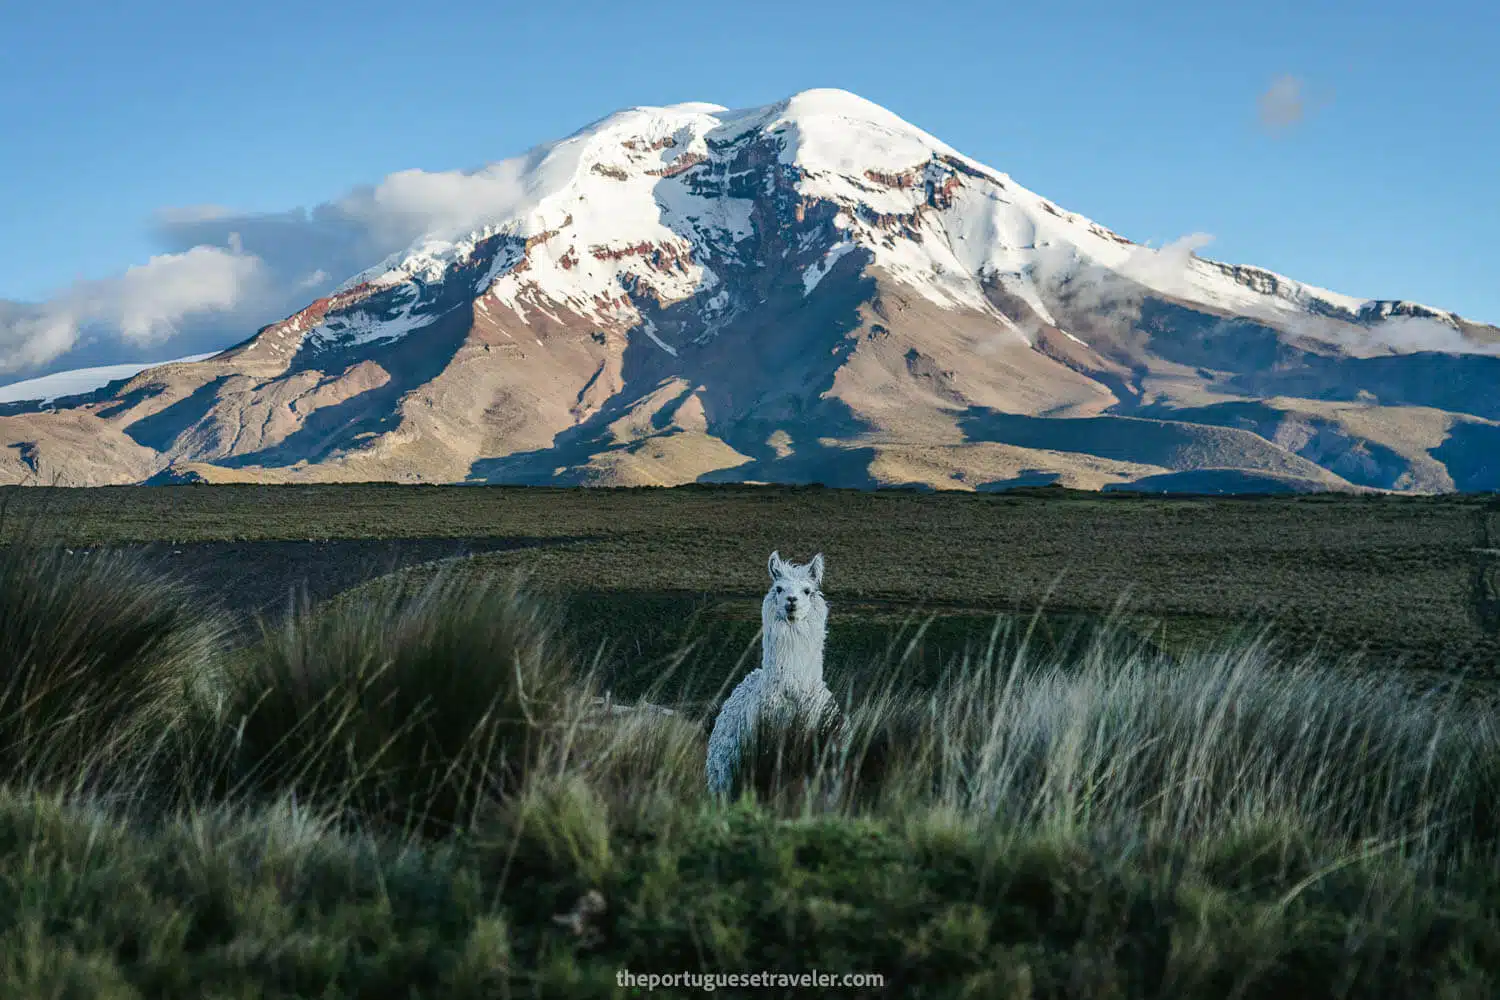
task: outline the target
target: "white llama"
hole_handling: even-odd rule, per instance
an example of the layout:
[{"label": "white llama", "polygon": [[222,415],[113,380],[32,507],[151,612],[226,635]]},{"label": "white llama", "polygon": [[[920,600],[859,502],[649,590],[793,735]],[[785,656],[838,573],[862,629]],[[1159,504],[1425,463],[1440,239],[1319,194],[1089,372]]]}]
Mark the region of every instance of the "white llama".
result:
[{"label": "white llama", "polygon": [[762,664],[739,683],[722,706],[709,739],[706,768],[710,794],[728,794],[740,763],[744,742],[758,720],[769,716],[787,718],[799,711],[823,711],[833,700],[823,677],[824,644],[827,630],[828,607],[821,591],[824,563],[821,552],[804,566],[784,562],[776,551],[770,554],[768,566],[772,583],[762,603]]}]

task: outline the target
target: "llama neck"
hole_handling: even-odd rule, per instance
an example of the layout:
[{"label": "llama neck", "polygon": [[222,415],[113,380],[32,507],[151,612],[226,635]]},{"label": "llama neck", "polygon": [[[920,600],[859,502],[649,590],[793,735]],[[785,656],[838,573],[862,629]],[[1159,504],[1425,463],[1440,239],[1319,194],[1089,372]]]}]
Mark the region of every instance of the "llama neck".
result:
[{"label": "llama neck", "polygon": [[765,626],[762,635],[763,652],[762,666],[772,684],[800,690],[815,690],[823,685],[823,635],[819,632],[804,631],[777,624]]}]

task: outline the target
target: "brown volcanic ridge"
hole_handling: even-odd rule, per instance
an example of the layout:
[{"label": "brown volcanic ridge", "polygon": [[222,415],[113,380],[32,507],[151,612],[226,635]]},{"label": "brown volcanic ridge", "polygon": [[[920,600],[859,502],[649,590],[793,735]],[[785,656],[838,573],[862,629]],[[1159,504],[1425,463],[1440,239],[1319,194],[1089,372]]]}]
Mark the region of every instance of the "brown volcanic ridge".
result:
[{"label": "brown volcanic ridge", "polygon": [[698,104],[626,110],[532,156],[535,199],[505,218],[477,220],[470,233],[439,235],[352,278],[342,289],[207,360],[160,365],[82,396],[0,405],[0,483],[324,482],[365,481],[670,485],[694,482],[821,482],[831,486],[911,485],[980,490],[1055,483],[1077,488],[1247,492],[1319,490],[1468,491],[1500,488],[1500,330],[1411,303],[1351,299],[1254,268],[1220,264],[1174,248],[1149,250],[1056,206],[872,104],[840,91],[811,91],[768,107],[738,111]]}]

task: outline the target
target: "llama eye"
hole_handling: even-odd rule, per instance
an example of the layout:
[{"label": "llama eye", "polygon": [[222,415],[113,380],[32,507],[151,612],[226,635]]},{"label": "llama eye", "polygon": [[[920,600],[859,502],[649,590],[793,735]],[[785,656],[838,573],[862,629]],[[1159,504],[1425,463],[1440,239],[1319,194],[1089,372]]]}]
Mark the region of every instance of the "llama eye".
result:
[{"label": "llama eye", "polygon": [[811,595],[812,592],[810,588],[804,588],[804,594],[807,595]]}]

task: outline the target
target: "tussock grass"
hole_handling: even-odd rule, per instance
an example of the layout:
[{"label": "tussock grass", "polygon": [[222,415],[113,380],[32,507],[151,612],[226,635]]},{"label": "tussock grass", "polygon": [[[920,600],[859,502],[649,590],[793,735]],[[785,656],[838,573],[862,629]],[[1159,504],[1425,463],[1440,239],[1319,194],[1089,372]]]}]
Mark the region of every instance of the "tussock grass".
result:
[{"label": "tussock grass", "polygon": [[[595,669],[563,632],[559,615],[516,578],[440,572],[318,609],[306,607],[228,656],[190,595],[126,562],[11,547],[0,552],[0,616],[7,672],[0,801],[0,979],[28,996],[617,996],[616,971],[878,971],[886,986],[834,995],[1058,997],[1492,996],[1500,986],[1500,731],[1481,707],[1351,663],[1289,657],[1260,633],[1173,656],[1107,626],[1083,644],[1037,644],[1026,630],[996,627],[934,683],[911,673],[912,642],[844,673],[839,714],[762,726],[753,735],[737,801],[714,803],[703,790],[707,717],[599,700]],[[660,705],[705,682],[665,670],[647,697]]]},{"label": "tussock grass", "polygon": [[800,709],[789,717],[764,716],[756,720],[749,731],[740,771],[731,784],[731,795],[750,795],[760,802],[782,811],[813,810],[835,801],[841,793],[848,727],[842,711],[835,702],[820,710]]},{"label": "tussock grass", "polygon": [[44,544],[30,534],[0,549],[0,781],[68,784],[103,795],[140,778],[143,757],[172,753],[167,737],[197,700],[208,696],[217,679],[215,669],[227,626],[186,587],[147,568],[138,558],[120,552],[84,553]]},{"label": "tussock grass", "polygon": [[707,734],[701,721],[679,714],[667,715],[653,712],[627,711],[613,716],[589,718],[577,725],[566,740],[553,748],[550,774],[582,776],[613,805],[637,809],[648,802],[695,803],[705,792],[704,764],[707,748]]},{"label": "tussock grass", "polygon": [[1143,651],[1121,657],[1112,644],[1091,644],[1079,663],[1028,663],[1025,642],[959,663],[935,692],[905,692],[898,679],[879,686],[851,707],[852,748],[841,766],[852,774],[854,787],[900,806],[918,802],[985,816],[1019,828],[1074,834],[1103,829],[1187,842],[1282,816],[1294,816],[1307,834],[1346,842],[1387,841],[1403,850],[1451,856],[1476,843],[1492,843],[1500,829],[1500,736],[1489,713],[1446,694],[1416,691],[1395,675],[1304,659],[1284,662],[1265,634],[1170,661]]},{"label": "tussock grass", "polygon": [[564,726],[585,692],[586,677],[577,668],[547,609],[523,594],[514,579],[462,580],[444,572],[417,586],[391,588],[376,602],[341,605],[322,615],[305,606],[243,655],[227,682],[213,725],[233,735],[223,774],[228,791],[274,796],[292,790],[311,803],[369,821],[431,832],[470,824],[480,802],[514,792],[541,753],[549,729]]}]

